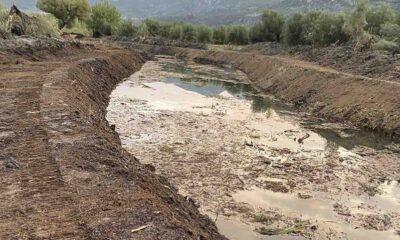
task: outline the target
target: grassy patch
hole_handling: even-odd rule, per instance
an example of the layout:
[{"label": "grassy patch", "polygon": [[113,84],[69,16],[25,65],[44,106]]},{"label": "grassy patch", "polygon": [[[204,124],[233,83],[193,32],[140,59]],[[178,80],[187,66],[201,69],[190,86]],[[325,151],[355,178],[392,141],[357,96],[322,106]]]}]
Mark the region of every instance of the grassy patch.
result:
[{"label": "grassy patch", "polygon": [[309,221],[301,221],[303,220],[296,222],[295,224],[289,227],[285,228],[271,228],[261,227],[256,229],[257,232],[263,235],[273,236],[274,235],[279,235],[298,234],[300,233],[310,224]]},{"label": "grassy patch", "polygon": [[253,217],[254,222],[266,224],[268,225],[272,223],[274,219],[273,218],[262,213],[257,213],[259,214],[255,214]]}]

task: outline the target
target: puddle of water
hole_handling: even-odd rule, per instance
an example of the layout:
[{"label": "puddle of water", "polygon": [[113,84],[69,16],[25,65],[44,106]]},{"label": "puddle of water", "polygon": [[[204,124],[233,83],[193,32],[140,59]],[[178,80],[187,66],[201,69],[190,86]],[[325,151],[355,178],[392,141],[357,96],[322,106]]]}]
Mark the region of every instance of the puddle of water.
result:
[{"label": "puddle of water", "polygon": [[[343,222],[338,218],[333,210],[333,206],[334,202],[324,199],[310,198],[312,199],[300,199],[293,195],[273,192],[268,190],[256,188],[250,190],[240,191],[233,195],[233,198],[238,202],[246,203],[255,208],[260,208],[264,209],[275,208],[279,209],[289,216],[299,217],[305,220],[310,219],[317,220],[325,223],[325,225],[337,230],[339,232],[345,233],[347,239],[353,239],[374,240],[378,239],[393,240],[398,240],[399,236],[392,231],[379,231],[353,228],[350,224]],[[386,199],[399,200],[397,199],[392,199],[397,197],[398,191],[395,195],[391,195],[391,197]],[[389,193],[393,191],[394,186],[391,185]],[[383,195],[378,198],[381,198]]]},{"label": "puddle of water", "polygon": [[[132,75],[132,81],[123,82],[113,93],[112,97],[139,102],[143,102],[142,108],[131,108],[139,110],[135,114],[136,119],[141,118],[140,114],[147,112],[151,119],[147,118],[146,121],[159,118],[159,112],[170,116],[172,112],[191,112],[195,118],[200,118],[204,121],[208,119],[217,120],[224,120],[224,124],[235,122],[236,129],[246,129],[246,131],[231,131],[239,136],[239,147],[223,154],[234,153],[241,162],[255,157],[249,151],[258,151],[256,156],[265,155],[270,160],[282,162],[288,159],[296,158],[319,164],[324,164],[325,154],[333,151],[338,157],[351,160],[352,164],[356,162],[363,163],[363,157],[352,152],[351,149],[358,145],[379,148],[386,144],[385,140],[375,139],[361,131],[344,129],[334,130],[311,121],[302,119],[288,107],[260,94],[248,84],[235,81],[243,80],[241,76],[237,77],[236,73],[222,69],[214,69],[208,74],[200,74],[203,70],[195,67],[189,68],[180,64],[164,64],[162,68],[175,72],[170,75],[155,71],[153,76],[142,81],[140,75]],[[333,209],[334,202],[321,197],[315,196],[311,199],[300,199],[293,195],[273,192],[260,189],[239,192],[232,197],[238,202],[243,202],[255,207],[270,208],[276,208],[293,216],[312,219],[325,222],[327,226],[345,233],[349,239],[399,239],[391,232],[382,232],[359,229],[353,229],[351,225],[339,221]],[[233,240],[284,239],[303,239],[290,236],[262,236],[254,232],[254,226],[244,223],[238,219],[220,216],[216,223],[221,232]],[[388,212],[394,209],[399,209],[399,187],[397,182],[388,182],[381,186],[383,194],[372,198],[350,197],[345,201],[354,208],[361,204],[371,205]],[[169,140],[170,136],[164,136],[166,131],[158,131],[153,127],[148,132],[129,137],[134,141],[129,143],[135,145],[140,142],[160,143],[160,137]],[[259,176],[254,179],[258,181],[281,182],[286,183],[289,179],[283,179]],[[226,165],[242,175],[248,177],[244,168],[234,169],[230,160]],[[210,125],[209,130],[219,132],[220,128],[214,129]],[[185,131],[192,131],[190,123]],[[245,166],[256,167],[253,162]],[[219,150],[213,155],[218,159]],[[189,140],[193,140],[193,135],[188,135]],[[195,180],[191,171],[190,180]],[[183,73],[177,77],[176,72]],[[185,125],[188,121],[178,123]],[[237,135],[231,135],[227,134],[229,138]],[[183,163],[186,159],[179,159]],[[365,137],[360,138],[360,134]]]},{"label": "puddle of water", "polygon": [[[233,217],[230,218],[222,216],[219,216],[216,222],[217,227],[220,233],[227,237],[228,239],[233,240],[306,240],[306,238],[299,236],[285,235],[287,236],[267,236],[261,235],[254,231],[254,227],[241,221],[237,218]],[[215,215],[211,214],[208,214],[211,219],[215,219]]]}]

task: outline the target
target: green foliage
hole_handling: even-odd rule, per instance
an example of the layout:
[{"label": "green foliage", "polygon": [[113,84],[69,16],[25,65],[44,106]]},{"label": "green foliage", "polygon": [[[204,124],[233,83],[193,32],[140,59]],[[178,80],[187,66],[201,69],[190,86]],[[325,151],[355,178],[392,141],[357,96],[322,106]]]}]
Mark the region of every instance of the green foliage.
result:
[{"label": "green foliage", "polygon": [[147,27],[149,35],[152,36],[156,36],[160,35],[161,25],[159,21],[152,19],[145,19],[143,22]]},{"label": "green foliage", "polygon": [[385,50],[389,51],[398,50],[399,48],[399,43],[393,42],[394,41],[390,41],[383,39],[381,39],[377,42],[375,43],[370,47],[374,50]]},{"label": "green foliage", "polygon": [[314,23],[309,36],[307,36],[309,41],[314,45],[321,46],[326,46],[330,44],[337,43],[344,43],[349,40],[349,36],[344,32],[343,28],[345,20],[345,15],[341,13],[337,14],[338,13],[332,13],[322,12],[318,17]]},{"label": "green foliage", "polygon": [[209,27],[208,27],[204,25],[201,25],[196,28],[196,38],[197,42],[203,43],[207,43],[211,42],[212,33]]},{"label": "green foliage", "polygon": [[88,36],[91,34],[91,31],[87,25],[86,22],[75,19],[75,21],[71,24],[72,25],[63,29],[63,32],[72,33],[78,33],[83,35]]},{"label": "green foliage", "polygon": [[380,35],[386,40],[400,43],[400,26],[396,24],[390,23],[385,23],[387,24],[382,24],[380,28]]},{"label": "green foliage", "polygon": [[227,38],[227,42],[231,44],[244,45],[249,43],[249,33],[247,28],[243,26],[237,25],[239,26],[232,26],[228,28]]},{"label": "green foliage", "polygon": [[371,34],[378,35],[380,32],[380,27],[382,24],[389,23],[396,23],[396,18],[397,16],[395,10],[388,5],[384,4],[382,5],[369,9],[366,15],[367,26],[366,27]]},{"label": "green foliage", "polygon": [[8,17],[8,12],[4,6],[0,4],[0,30],[1,30],[5,31],[7,19]]},{"label": "green foliage", "polygon": [[283,16],[277,12],[268,10],[263,13],[262,18],[262,24],[263,28],[264,40],[269,41],[280,41],[280,38],[285,20]]},{"label": "green foliage", "polygon": [[257,23],[252,27],[250,28],[249,35],[250,42],[254,43],[261,42],[265,41],[264,27],[262,23]]},{"label": "green foliage", "polygon": [[315,31],[315,28],[316,24],[315,24],[318,20],[319,19],[322,12],[318,11],[314,11],[305,15],[302,22],[303,35],[302,38],[304,40],[304,44],[308,44],[308,45],[312,44],[312,36]]},{"label": "green foliage", "polygon": [[92,29],[94,37],[95,36],[110,35],[114,34],[117,30],[121,20],[121,14],[113,4],[107,1],[103,1],[92,6],[92,13],[90,19],[88,23],[89,27]]},{"label": "green foliage", "polygon": [[282,33],[282,39],[285,44],[290,45],[296,45],[305,44],[304,34],[304,15],[299,13],[294,14],[294,15],[287,19],[284,25]]},{"label": "green foliage", "polygon": [[37,8],[45,12],[53,14],[59,21],[59,28],[61,29],[68,25],[72,24],[75,19],[85,20],[89,17],[90,13],[90,6],[88,0],[38,0],[37,4]]},{"label": "green foliage", "polygon": [[171,26],[169,33],[169,38],[175,40],[180,40],[182,38],[182,34],[183,30],[182,29],[182,25],[180,24],[175,24]]},{"label": "green foliage", "polygon": [[184,24],[182,27],[182,31],[181,40],[189,42],[194,42],[196,39],[196,30],[194,26],[190,24]]},{"label": "green foliage", "polygon": [[356,48],[361,48],[366,46],[370,44],[372,37],[364,30],[368,24],[366,20],[366,15],[369,9],[369,4],[368,0],[357,0],[357,4],[355,9],[347,16],[345,26],[344,25],[345,30],[351,37],[351,39]]},{"label": "green foliage", "polygon": [[137,36],[136,35],[138,31],[138,27],[136,27],[131,19],[125,19],[120,22],[120,23],[117,30],[116,35],[120,37],[126,37],[131,38],[135,36]]},{"label": "green foliage", "polygon": [[51,36],[55,37],[60,35],[60,32],[58,26],[58,20],[51,14],[47,14],[35,13],[30,15],[33,17],[33,21],[28,25],[26,30],[26,34],[34,36],[42,36],[44,35]]},{"label": "green foliage", "polygon": [[221,26],[213,29],[213,43],[218,44],[223,44],[227,43],[227,28],[225,26]]}]

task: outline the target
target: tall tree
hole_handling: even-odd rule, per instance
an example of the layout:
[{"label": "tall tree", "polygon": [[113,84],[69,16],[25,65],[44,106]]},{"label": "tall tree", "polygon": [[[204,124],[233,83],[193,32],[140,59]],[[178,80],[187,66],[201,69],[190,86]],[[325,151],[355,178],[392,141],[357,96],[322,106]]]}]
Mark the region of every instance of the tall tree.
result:
[{"label": "tall tree", "polygon": [[41,10],[45,12],[53,14],[59,21],[59,28],[61,29],[68,25],[72,24],[75,19],[86,20],[90,15],[90,6],[88,0],[38,0],[37,7]]}]

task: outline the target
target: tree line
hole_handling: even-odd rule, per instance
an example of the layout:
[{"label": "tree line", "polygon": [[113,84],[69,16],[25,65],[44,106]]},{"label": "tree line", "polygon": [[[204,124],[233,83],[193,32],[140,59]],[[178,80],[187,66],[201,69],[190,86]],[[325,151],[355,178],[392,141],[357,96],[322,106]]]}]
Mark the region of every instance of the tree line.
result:
[{"label": "tree line", "polygon": [[90,6],[88,0],[38,0],[37,7],[43,11],[55,17],[59,29],[66,31],[74,31],[86,34],[92,34],[96,37],[103,36],[134,37],[138,36],[147,37],[159,37],[190,42],[245,45],[250,43],[267,42],[279,42],[288,45],[302,45],[325,46],[351,43],[357,48],[370,48],[385,49],[398,48],[400,43],[400,14],[388,5],[371,6],[368,0],[357,0],[355,8],[347,11],[337,12],[316,11],[305,13],[296,13],[287,17],[275,11],[267,10],[261,15],[260,21],[252,26],[235,25],[212,27],[204,25],[196,25],[179,22],[163,22],[152,19],[146,19],[135,25],[132,20],[125,19],[115,6],[110,1],[104,1]]}]

